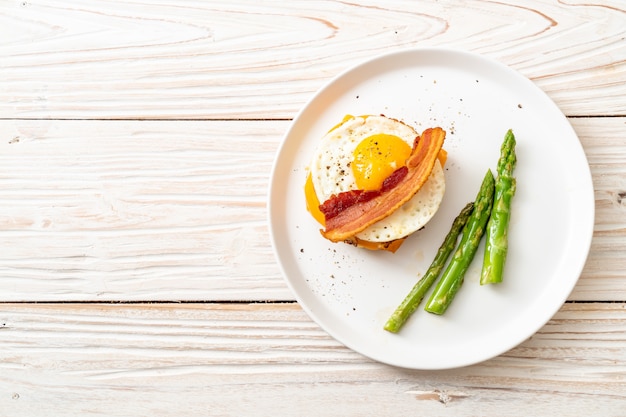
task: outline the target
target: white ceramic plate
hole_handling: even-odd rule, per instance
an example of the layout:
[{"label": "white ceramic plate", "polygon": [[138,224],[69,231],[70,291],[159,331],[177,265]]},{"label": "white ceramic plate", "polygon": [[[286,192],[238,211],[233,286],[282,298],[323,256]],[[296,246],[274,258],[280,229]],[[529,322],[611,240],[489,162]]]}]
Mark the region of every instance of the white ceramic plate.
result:
[{"label": "white ceramic plate", "polygon": [[[538,87],[515,71],[495,61],[470,53],[444,49],[416,49],[375,57],[339,75],[315,95],[295,118],[280,148],[272,173],[269,200],[269,217],[272,241],[281,269],[298,302],[312,318],[333,337],[350,348],[380,362],[413,369],[439,369],[459,367],[486,360],[511,349],[535,333],[557,312],[577,282],[589,251],[594,223],[594,198],[590,170],[580,142],[564,115]],[[320,227],[306,211],[303,189],[311,156],[322,135],[348,114],[384,114],[412,125],[419,131],[438,125],[447,131],[446,193],[440,209],[426,228],[409,237],[396,254],[369,251],[327,241],[319,234]],[[495,169],[502,140],[508,128],[512,128],[517,140],[517,192],[514,198],[509,233],[509,253],[502,285],[480,286],[478,282],[482,260],[484,240],[453,303],[442,317],[426,313],[421,306],[397,335],[383,330],[384,323],[429,265],[454,218],[467,202],[473,201],[487,168]]]}]

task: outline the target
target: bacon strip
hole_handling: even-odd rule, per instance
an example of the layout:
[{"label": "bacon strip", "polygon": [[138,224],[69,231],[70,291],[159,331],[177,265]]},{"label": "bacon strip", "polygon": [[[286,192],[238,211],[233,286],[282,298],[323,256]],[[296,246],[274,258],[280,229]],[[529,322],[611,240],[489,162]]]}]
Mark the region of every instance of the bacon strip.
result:
[{"label": "bacon strip", "polygon": [[339,214],[348,207],[359,203],[366,202],[378,196],[396,186],[408,173],[408,168],[404,166],[394,171],[391,175],[384,180],[381,188],[377,190],[371,190],[367,191],[358,189],[345,191],[338,194],[334,194],[327,200],[319,206],[320,211],[324,214],[326,222]]},{"label": "bacon strip", "polygon": [[382,189],[371,199],[359,199],[351,205],[345,206],[339,211],[335,210],[332,216],[326,218],[326,228],[321,232],[324,237],[334,242],[338,242],[352,239],[357,234],[373,224],[391,214],[414,196],[427,180],[433,168],[438,155],[443,145],[446,133],[443,129],[438,127],[426,129],[420,137],[416,138],[412,151],[406,163],[407,171],[406,175],[390,189]]}]

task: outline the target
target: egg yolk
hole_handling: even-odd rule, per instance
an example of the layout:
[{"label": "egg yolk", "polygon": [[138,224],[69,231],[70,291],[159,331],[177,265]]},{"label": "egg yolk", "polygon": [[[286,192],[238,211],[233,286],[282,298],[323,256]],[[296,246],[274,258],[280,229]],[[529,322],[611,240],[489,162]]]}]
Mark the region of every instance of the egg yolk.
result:
[{"label": "egg yolk", "polygon": [[402,139],[394,135],[382,134],[375,134],[364,139],[358,144],[353,153],[353,160],[351,164],[351,168],[358,188],[364,190],[376,190],[381,188],[383,181],[397,169],[405,165],[408,158],[411,152],[411,147]]}]

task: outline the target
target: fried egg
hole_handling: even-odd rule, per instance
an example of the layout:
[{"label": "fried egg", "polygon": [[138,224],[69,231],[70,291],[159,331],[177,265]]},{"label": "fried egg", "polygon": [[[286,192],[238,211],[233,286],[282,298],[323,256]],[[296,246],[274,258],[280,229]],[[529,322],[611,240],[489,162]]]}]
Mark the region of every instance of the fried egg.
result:
[{"label": "fried egg", "polygon": [[[397,169],[403,166],[410,153],[415,139],[419,134],[409,125],[388,117],[370,115],[372,116],[346,116],[343,121],[328,132],[321,140],[313,156],[309,169],[310,173],[305,189],[308,209],[320,223],[324,225],[324,215],[318,210],[319,202],[323,202],[335,194],[351,190],[378,190],[386,178]],[[432,218],[438,209],[445,192],[445,178],[441,163],[438,159],[427,181],[414,197],[390,215],[357,234],[357,238],[371,242],[388,242],[403,238],[420,229]]]}]

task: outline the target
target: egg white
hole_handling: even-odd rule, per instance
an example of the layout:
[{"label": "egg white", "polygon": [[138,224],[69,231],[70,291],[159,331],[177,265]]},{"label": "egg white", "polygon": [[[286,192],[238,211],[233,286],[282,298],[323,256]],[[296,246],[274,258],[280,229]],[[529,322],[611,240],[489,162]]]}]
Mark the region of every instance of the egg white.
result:
[{"label": "egg white", "polygon": [[[370,136],[382,133],[399,137],[412,146],[415,138],[418,134],[412,127],[399,121],[383,116],[352,117],[326,134],[321,140],[313,157],[310,168],[314,188],[320,202],[324,202],[334,194],[358,188],[351,167],[354,149],[361,141]],[[435,165],[427,181],[413,198],[389,216],[372,225],[357,235],[359,239],[375,242],[387,242],[405,237],[423,227],[436,213],[445,193],[445,175],[438,160]]]}]

